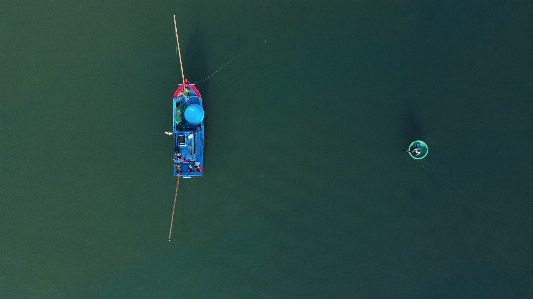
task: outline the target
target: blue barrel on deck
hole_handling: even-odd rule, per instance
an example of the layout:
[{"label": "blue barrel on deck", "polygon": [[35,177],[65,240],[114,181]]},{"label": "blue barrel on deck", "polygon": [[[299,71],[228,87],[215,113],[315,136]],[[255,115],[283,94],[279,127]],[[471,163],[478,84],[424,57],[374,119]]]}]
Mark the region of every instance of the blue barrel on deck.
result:
[{"label": "blue barrel on deck", "polygon": [[188,122],[194,125],[201,123],[204,117],[204,112],[202,106],[201,106],[197,104],[190,104],[185,110],[184,114],[187,121]]}]

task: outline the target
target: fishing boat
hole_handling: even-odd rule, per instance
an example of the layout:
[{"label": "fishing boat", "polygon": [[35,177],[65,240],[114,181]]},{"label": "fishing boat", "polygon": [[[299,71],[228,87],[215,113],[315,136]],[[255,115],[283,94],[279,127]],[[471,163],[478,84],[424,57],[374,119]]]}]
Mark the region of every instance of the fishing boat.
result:
[{"label": "fishing boat", "polygon": [[174,25],[181,72],[182,84],[179,84],[173,96],[173,131],[164,133],[174,136],[174,143],[173,172],[177,179],[168,239],[171,239],[174,216],[179,187],[180,177],[189,178],[202,176],[204,172],[204,147],[205,143],[204,124],[204,114],[202,97],[196,86],[185,79],[180,49],[176,20],[176,16],[174,14]]},{"label": "fishing boat", "polygon": [[180,176],[184,178],[198,177],[203,175],[204,171],[204,147],[205,143],[204,126],[204,114],[202,98],[200,93],[194,84],[192,84],[185,78],[182,84],[179,85],[174,94],[173,101],[173,125],[174,147],[174,176]]}]

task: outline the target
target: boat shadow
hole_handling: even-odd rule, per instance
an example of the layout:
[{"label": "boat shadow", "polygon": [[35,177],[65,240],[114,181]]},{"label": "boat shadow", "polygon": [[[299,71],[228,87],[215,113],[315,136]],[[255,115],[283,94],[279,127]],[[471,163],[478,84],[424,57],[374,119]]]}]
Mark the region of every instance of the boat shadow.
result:
[{"label": "boat shadow", "polygon": [[403,135],[402,133],[403,141],[403,145],[408,146],[412,141],[421,139],[424,135],[424,130],[419,118],[410,110],[406,110],[403,115],[402,120]]},{"label": "boat shadow", "polygon": [[[191,39],[187,43],[183,52],[184,54],[183,59],[186,66],[186,78],[190,80],[191,84],[202,80],[209,76],[208,69],[208,57],[206,49],[207,45],[201,31],[197,28],[193,33]],[[199,83],[197,86],[201,94],[203,99],[209,99],[209,80]]]}]

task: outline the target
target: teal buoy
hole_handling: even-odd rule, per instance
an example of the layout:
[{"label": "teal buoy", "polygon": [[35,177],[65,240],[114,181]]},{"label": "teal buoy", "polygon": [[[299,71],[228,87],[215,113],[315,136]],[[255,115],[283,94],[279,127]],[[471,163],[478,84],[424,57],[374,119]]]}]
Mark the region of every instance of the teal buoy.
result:
[{"label": "teal buoy", "polygon": [[186,120],[190,123],[194,125],[201,123],[204,117],[204,112],[202,106],[197,104],[190,104],[185,110],[184,115]]},{"label": "teal buoy", "polygon": [[428,152],[428,147],[426,143],[420,140],[414,140],[409,146],[406,152],[410,155],[413,159],[418,160],[422,159],[427,156]]}]

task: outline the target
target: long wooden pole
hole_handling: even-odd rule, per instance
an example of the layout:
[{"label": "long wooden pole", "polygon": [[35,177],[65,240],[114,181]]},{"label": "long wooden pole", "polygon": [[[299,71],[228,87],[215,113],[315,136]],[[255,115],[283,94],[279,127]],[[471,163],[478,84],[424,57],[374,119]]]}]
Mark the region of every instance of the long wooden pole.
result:
[{"label": "long wooden pole", "polygon": [[[171,220],[169,234],[169,242],[171,238],[173,224],[175,209],[178,192],[180,178],[181,166],[178,175],[176,187],[174,200]],[[184,74],[182,62],[178,36],[176,19],[174,14],[174,18],[175,32],[176,37],[178,52],[179,56],[182,79],[183,86],[185,86],[184,78]]]},{"label": "long wooden pole", "polygon": [[175,34],[176,36],[178,52],[179,56],[181,72],[182,76],[182,80],[183,86],[185,86],[184,77],[184,73],[183,68],[181,55],[180,50],[180,48],[178,36],[177,25],[175,15],[174,16]]},{"label": "long wooden pole", "polygon": [[178,173],[178,175],[176,187],[174,200],[172,212],[172,216],[170,226],[169,236],[169,240],[170,242],[172,231],[173,222],[174,218],[174,215],[176,203],[178,192],[180,178],[181,166],[180,169]]}]

